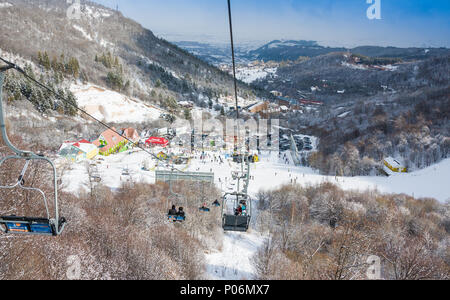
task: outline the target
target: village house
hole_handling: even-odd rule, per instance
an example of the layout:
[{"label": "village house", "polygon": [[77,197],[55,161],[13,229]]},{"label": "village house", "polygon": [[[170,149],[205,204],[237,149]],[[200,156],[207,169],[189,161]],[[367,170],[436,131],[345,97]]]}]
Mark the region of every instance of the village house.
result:
[{"label": "village house", "polygon": [[250,110],[248,110],[252,113],[258,113],[267,111],[269,107],[269,102],[262,102],[264,103],[260,103],[253,105],[255,106],[250,107]]},{"label": "village house", "polygon": [[123,136],[130,140],[134,143],[138,143],[140,139],[140,136],[137,130],[133,128],[125,128],[127,129],[122,129],[122,136]]},{"label": "village house", "polygon": [[193,109],[194,107],[194,103],[189,101],[181,101],[177,103],[180,105],[178,106],[180,106],[187,109]]},{"label": "village house", "polygon": [[67,142],[62,145],[59,151],[59,155],[67,159],[72,162],[76,163],[87,160],[91,160],[99,154],[99,150],[97,146],[93,144],[86,140],[82,140],[78,142]]},{"label": "village house", "polygon": [[278,105],[279,107],[283,106],[288,107],[292,104],[287,100],[283,99],[279,99],[278,101]]},{"label": "village house", "polygon": [[275,90],[273,91],[270,92],[270,93],[275,96],[278,97],[282,97],[283,95],[283,93]]},{"label": "village house", "polygon": [[92,143],[99,148],[99,154],[103,156],[108,156],[115,153],[126,151],[129,148],[125,147],[130,143],[122,136],[116,133],[116,129],[112,128],[113,130],[108,129],[107,131],[103,132],[97,140]]}]

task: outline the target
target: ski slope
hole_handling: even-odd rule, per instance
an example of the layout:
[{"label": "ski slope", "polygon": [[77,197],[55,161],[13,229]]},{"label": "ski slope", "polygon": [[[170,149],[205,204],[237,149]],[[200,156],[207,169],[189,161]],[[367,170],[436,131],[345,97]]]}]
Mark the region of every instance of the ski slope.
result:
[{"label": "ski slope", "polygon": [[[265,153],[261,155],[261,163],[251,164],[251,175],[255,179],[250,181],[249,194],[253,199],[260,190],[275,189],[287,184],[296,183],[304,186],[315,185],[325,182],[331,182],[346,190],[356,190],[360,191],[373,190],[388,193],[402,193],[417,197],[431,197],[443,202],[450,200],[450,186],[447,181],[450,176],[450,159],[445,160],[438,164],[429,168],[408,174],[400,174],[389,177],[342,177],[324,176],[319,174],[310,168],[298,167],[288,164],[278,157],[278,153]],[[209,249],[205,255],[207,268],[205,278],[215,280],[231,280],[254,279],[255,273],[252,264],[252,259],[264,242],[266,237],[253,226],[247,233],[224,233],[222,249]],[[130,180],[136,182],[155,183],[155,173],[156,163],[148,154],[139,150],[135,150],[107,157],[102,161],[98,161],[97,172],[102,179],[102,183],[114,190],[119,188],[123,182]],[[232,192],[234,188],[231,172],[238,166],[225,158],[225,152],[206,152],[209,156],[204,160],[200,160],[200,153],[196,153],[188,165],[177,166],[180,170],[196,172],[214,172],[216,185],[224,192]],[[86,164],[72,164],[71,169],[66,171],[62,178],[65,192],[77,193],[90,187]],[[253,202],[253,222],[257,217],[256,204]],[[141,170],[145,162],[150,166],[150,171]],[[223,159],[223,164],[214,161],[214,155]],[[130,176],[122,176],[123,169],[129,169]],[[64,166],[63,160],[59,160],[60,169]],[[155,153],[161,150],[155,149]]]},{"label": "ski slope", "polygon": [[98,119],[108,123],[124,123],[128,122],[139,123],[156,120],[165,112],[156,106],[145,103],[137,99],[131,98],[117,92],[92,85],[72,85],[70,89],[76,97],[79,107],[83,109]]},{"label": "ski slope", "polygon": [[207,276],[209,280],[252,280],[255,276],[255,272],[251,262],[252,258],[264,242],[264,236],[252,230],[247,233],[231,232],[224,233],[223,248],[219,251],[215,251],[206,255],[207,269]]}]

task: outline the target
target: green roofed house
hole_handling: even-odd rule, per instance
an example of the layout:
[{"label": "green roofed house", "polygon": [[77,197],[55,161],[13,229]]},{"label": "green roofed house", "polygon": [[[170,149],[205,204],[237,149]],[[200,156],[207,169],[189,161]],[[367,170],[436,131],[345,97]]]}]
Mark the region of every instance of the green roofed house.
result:
[{"label": "green roofed house", "polygon": [[93,144],[86,140],[82,140],[78,142],[67,142],[62,145],[59,151],[59,155],[73,162],[79,162],[92,159],[99,154],[99,149]]}]

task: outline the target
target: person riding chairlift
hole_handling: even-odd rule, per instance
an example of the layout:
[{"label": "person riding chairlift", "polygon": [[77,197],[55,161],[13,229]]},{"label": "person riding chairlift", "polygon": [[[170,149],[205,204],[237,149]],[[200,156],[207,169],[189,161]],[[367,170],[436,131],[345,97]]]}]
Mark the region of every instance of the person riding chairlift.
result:
[{"label": "person riding chairlift", "polygon": [[169,211],[168,215],[171,216],[177,216],[178,214],[177,209],[176,211],[176,207],[174,204],[171,209]]},{"label": "person riding chairlift", "polygon": [[242,207],[240,204],[236,209],[235,214],[237,216],[241,216],[243,212]]},{"label": "person riding chairlift", "polygon": [[242,214],[244,216],[246,216],[247,212],[247,208],[246,203],[245,204],[241,204]]},{"label": "person riding chairlift", "polygon": [[178,216],[182,218],[185,218],[185,214],[184,209],[183,207],[180,207],[178,212],[177,215]]},{"label": "person riding chairlift", "polygon": [[200,206],[200,210],[205,212],[209,212],[210,210],[207,206],[206,202],[205,204],[204,202],[201,208]]}]

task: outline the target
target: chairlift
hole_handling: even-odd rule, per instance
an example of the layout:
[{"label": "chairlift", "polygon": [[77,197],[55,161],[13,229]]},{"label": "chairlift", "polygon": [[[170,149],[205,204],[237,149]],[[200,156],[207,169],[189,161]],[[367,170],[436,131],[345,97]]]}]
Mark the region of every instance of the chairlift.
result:
[{"label": "chairlift", "polygon": [[[186,221],[186,214],[184,208],[185,207],[179,207],[179,211],[176,211],[176,207],[174,204],[172,208],[167,215],[168,220],[174,223],[182,223]],[[179,199],[183,197],[182,196],[174,192],[172,188],[172,183],[173,167],[172,169],[171,176],[169,180],[169,192],[171,196],[175,199],[176,199],[175,203],[180,203]]]},{"label": "chairlift", "polygon": [[174,223],[181,223],[185,221],[186,221],[186,217],[183,206],[182,208],[181,206],[178,212],[177,212],[175,208],[173,212],[171,211],[174,209],[169,210],[169,212],[167,215],[168,220]]},{"label": "chairlift", "polygon": [[[241,193],[226,193],[223,198],[222,209],[222,224],[224,231],[237,232],[247,232],[249,228],[251,220],[252,210],[252,202],[250,198],[246,195]],[[238,208],[245,202],[245,209],[241,213],[237,213]],[[232,208],[232,211],[229,209]]]},{"label": "chairlift", "polygon": [[[43,235],[58,236],[63,232],[66,222],[65,218],[59,216],[59,204],[57,184],[58,184],[57,174],[55,166],[51,160],[43,156],[31,152],[19,150],[15,146],[11,144],[6,131],[5,120],[2,98],[2,89],[6,70],[14,68],[14,66],[9,65],[5,67],[0,67],[0,124],[3,140],[6,145],[15,155],[6,156],[0,160],[0,168],[6,161],[13,160],[25,160],[25,164],[17,181],[14,185],[0,185],[0,189],[12,189],[19,188],[24,190],[38,192],[42,196],[46,212],[46,218],[38,217],[31,217],[11,215],[9,216],[0,216],[0,232],[7,234],[22,234]],[[45,194],[40,188],[26,187],[24,178],[30,164],[32,161],[43,161],[49,163],[53,170],[54,206],[54,217],[51,218]]]},{"label": "chairlift", "polygon": [[130,176],[130,174],[129,169],[123,169],[122,174],[122,176]]},{"label": "chairlift", "polygon": [[198,209],[202,212],[209,212],[211,211],[210,208],[207,207],[206,203],[205,203]]},{"label": "chairlift", "polygon": [[168,220],[174,223],[181,223],[185,221],[186,221],[186,217],[184,216],[185,217],[174,215],[168,215]]},{"label": "chairlift", "polygon": [[97,182],[95,183],[100,183],[102,180],[100,176],[98,175],[92,175],[91,177],[92,181]]}]

